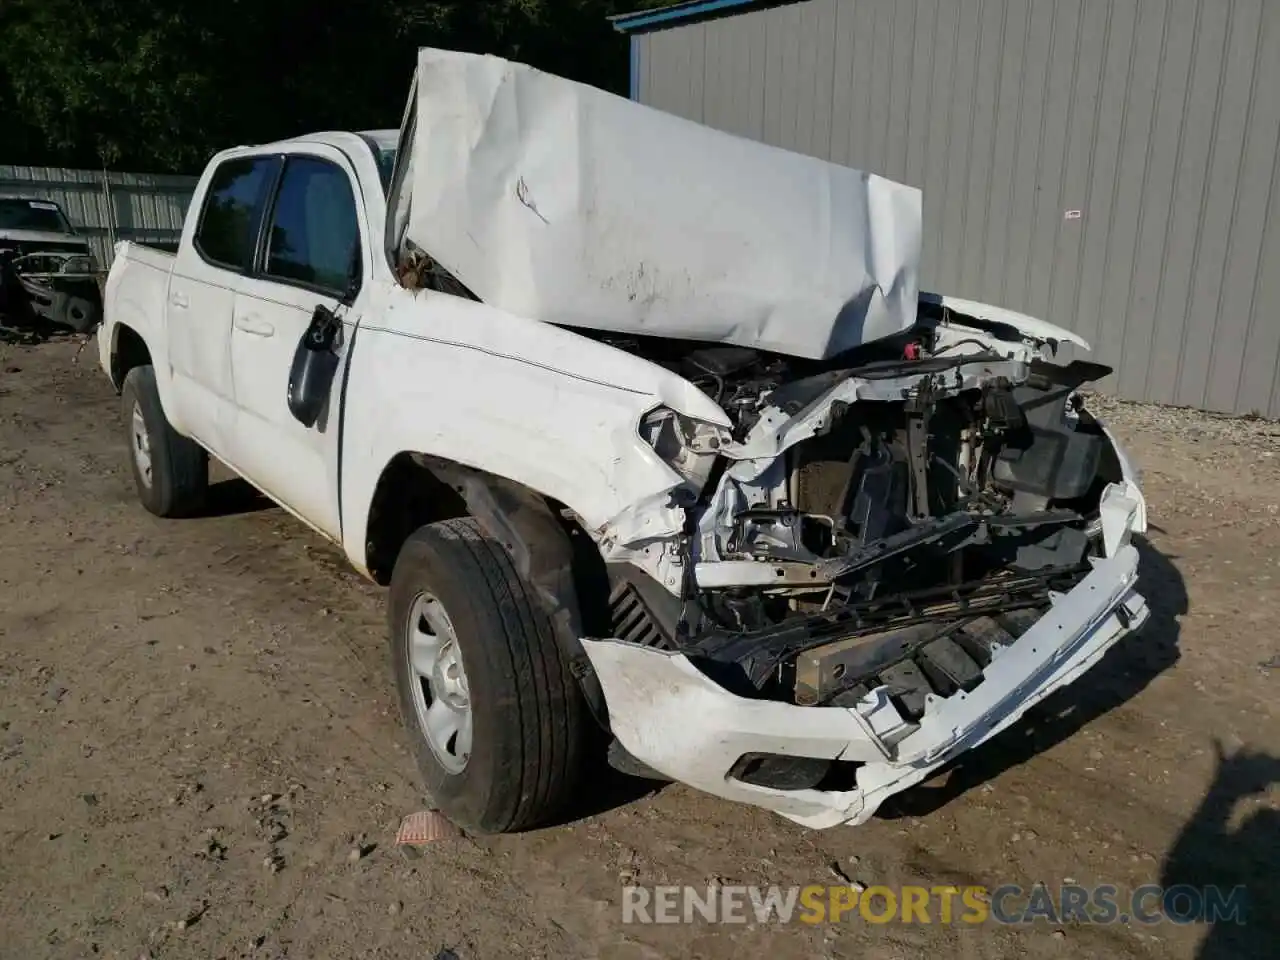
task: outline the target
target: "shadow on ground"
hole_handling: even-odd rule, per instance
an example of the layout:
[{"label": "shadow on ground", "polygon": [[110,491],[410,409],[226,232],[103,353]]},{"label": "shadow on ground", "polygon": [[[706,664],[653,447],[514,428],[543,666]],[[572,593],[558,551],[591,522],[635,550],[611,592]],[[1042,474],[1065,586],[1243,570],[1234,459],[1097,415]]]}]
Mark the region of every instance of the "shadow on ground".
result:
[{"label": "shadow on ground", "polygon": [[[1165,889],[1164,915],[1191,921],[1204,919],[1210,922],[1198,953],[1199,960],[1241,960],[1275,957],[1280,943],[1280,894],[1275,883],[1280,855],[1280,811],[1265,807],[1251,810],[1233,830],[1231,824],[1240,803],[1264,796],[1270,787],[1280,783],[1280,757],[1245,751],[1227,757],[1219,746],[1215,775],[1207,794],[1170,849],[1162,869],[1161,884]],[[1215,918],[1213,904],[1226,906]]]},{"label": "shadow on ground", "polygon": [[620,808],[657,794],[670,785],[668,781],[641,778],[619,772],[600,759],[597,770],[593,770],[590,778],[591,790],[584,791],[580,802],[559,821],[560,825],[566,825]]},{"label": "shadow on ground", "polygon": [[213,483],[209,486],[204,509],[198,515],[203,518],[213,518],[255,513],[275,508],[275,504],[257,489],[243,479],[237,477]]},{"label": "shadow on ground", "polygon": [[1180,627],[1177,618],[1188,612],[1188,598],[1183,577],[1171,561],[1142,537],[1135,540],[1140,552],[1139,591],[1148,601],[1152,616],[1142,630],[1119,641],[1090,672],[1028,712],[1021,722],[975,750],[963,754],[926,783],[892,797],[882,806],[877,816],[886,819],[929,815],[952,801],[1076,734],[1085,726],[1136,696],[1154,679],[1177,662]]}]

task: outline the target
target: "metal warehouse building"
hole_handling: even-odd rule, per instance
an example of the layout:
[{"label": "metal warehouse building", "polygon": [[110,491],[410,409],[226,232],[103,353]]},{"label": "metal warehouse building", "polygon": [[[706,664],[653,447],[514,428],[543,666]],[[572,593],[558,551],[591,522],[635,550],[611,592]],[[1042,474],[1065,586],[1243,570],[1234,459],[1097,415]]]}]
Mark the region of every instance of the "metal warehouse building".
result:
[{"label": "metal warehouse building", "polygon": [[786,3],[751,0],[700,0],[615,18],[616,28],[631,35],[633,98],[725,130],[849,165],[923,188],[925,225],[924,288],[1010,307],[1078,331],[1117,372],[1104,386],[1125,397],[1225,411],[1280,415],[1280,0],[808,0]]}]

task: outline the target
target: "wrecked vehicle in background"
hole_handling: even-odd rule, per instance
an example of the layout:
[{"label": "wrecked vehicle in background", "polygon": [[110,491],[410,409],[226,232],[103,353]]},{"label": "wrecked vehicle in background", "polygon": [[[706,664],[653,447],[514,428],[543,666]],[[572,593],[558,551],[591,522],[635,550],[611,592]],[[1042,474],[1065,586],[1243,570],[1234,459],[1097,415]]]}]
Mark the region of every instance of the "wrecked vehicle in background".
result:
[{"label": "wrecked vehicle in background", "polygon": [[87,239],[78,235],[58,205],[46,200],[22,197],[0,197],[0,315],[27,326],[43,321],[86,333],[99,323],[102,309],[98,267]]},{"label": "wrecked vehicle in background", "polygon": [[323,134],[218,154],[200,181],[176,257],[122,243],[108,282],[101,362],[121,391],[138,495],[151,511],[167,517],[199,509],[210,452],[343,548],[358,570],[390,587],[390,646],[401,707],[422,775],[437,805],[459,824],[482,833],[523,829],[556,817],[583,790],[593,722],[608,732],[614,766],[774,810],[812,828],[866,821],[880,803],[1016,721],[1031,705],[1078,677],[1149,614],[1135,587],[1145,506],[1132,465],[1077,392],[1108,369],[1091,363],[1054,364],[1058,345],[1088,346],[1072,333],[1009,310],[919,291],[921,195],[899,183],[744,140],[497,58],[423,49],[397,150],[395,134]]}]

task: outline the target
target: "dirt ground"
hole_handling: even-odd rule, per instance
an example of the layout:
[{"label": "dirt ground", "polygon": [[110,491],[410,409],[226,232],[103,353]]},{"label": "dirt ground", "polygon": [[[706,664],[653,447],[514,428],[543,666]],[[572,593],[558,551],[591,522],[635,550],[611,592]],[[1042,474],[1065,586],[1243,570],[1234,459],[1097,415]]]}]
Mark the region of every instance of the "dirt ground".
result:
[{"label": "dirt ground", "polygon": [[[64,339],[39,346],[0,346],[0,956],[7,958],[506,958],[907,958],[1275,956],[1280,900],[1273,888],[1280,849],[1280,425],[1108,402],[1099,403],[1143,467],[1154,527],[1144,557],[1143,588],[1154,608],[1152,624],[1024,723],[886,808],[867,826],[811,833],[766,812],[725,803],[679,786],[628,798],[602,776],[596,813],[569,825],[517,837],[442,842],[411,863],[391,846],[399,819],[424,805],[396,717],[384,640],[383,593],[351,573],[334,550],[235,480],[217,485],[215,516],[168,523],[146,514],[134,500],[117,402],[90,346],[73,365],[76,343]],[[962,884],[1248,884],[1252,909],[1248,926],[892,925],[622,925],[622,884],[780,884],[835,883],[836,869],[861,884]]]}]

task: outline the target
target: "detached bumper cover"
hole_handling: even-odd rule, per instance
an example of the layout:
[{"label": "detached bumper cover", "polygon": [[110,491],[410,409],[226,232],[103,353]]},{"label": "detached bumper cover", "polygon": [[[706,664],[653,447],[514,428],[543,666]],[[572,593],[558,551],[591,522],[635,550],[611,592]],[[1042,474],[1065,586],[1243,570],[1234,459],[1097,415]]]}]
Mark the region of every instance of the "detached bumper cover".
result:
[{"label": "detached bumper cover", "polygon": [[[924,715],[913,730],[901,717],[883,689],[873,690],[856,708],[803,706],[736,697],[705,676],[685,656],[611,640],[583,641],[608,701],[613,732],[635,758],[665,775],[717,796],[771,809],[805,826],[820,828],[866,822],[887,797],[918,783],[959,753],[975,747],[1019,720],[1030,707],[1080,676],[1123,636],[1141,626],[1150,614],[1145,600],[1137,594],[1138,554],[1126,537],[1071,593],[1057,596],[1050,610],[1016,642],[1000,651],[984,671],[984,680],[973,692],[930,698]],[[861,762],[855,791],[785,790],[746,783],[729,776],[737,761],[748,752]],[[1145,525],[1131,513],[1127,527],[1134,529]]]}]

